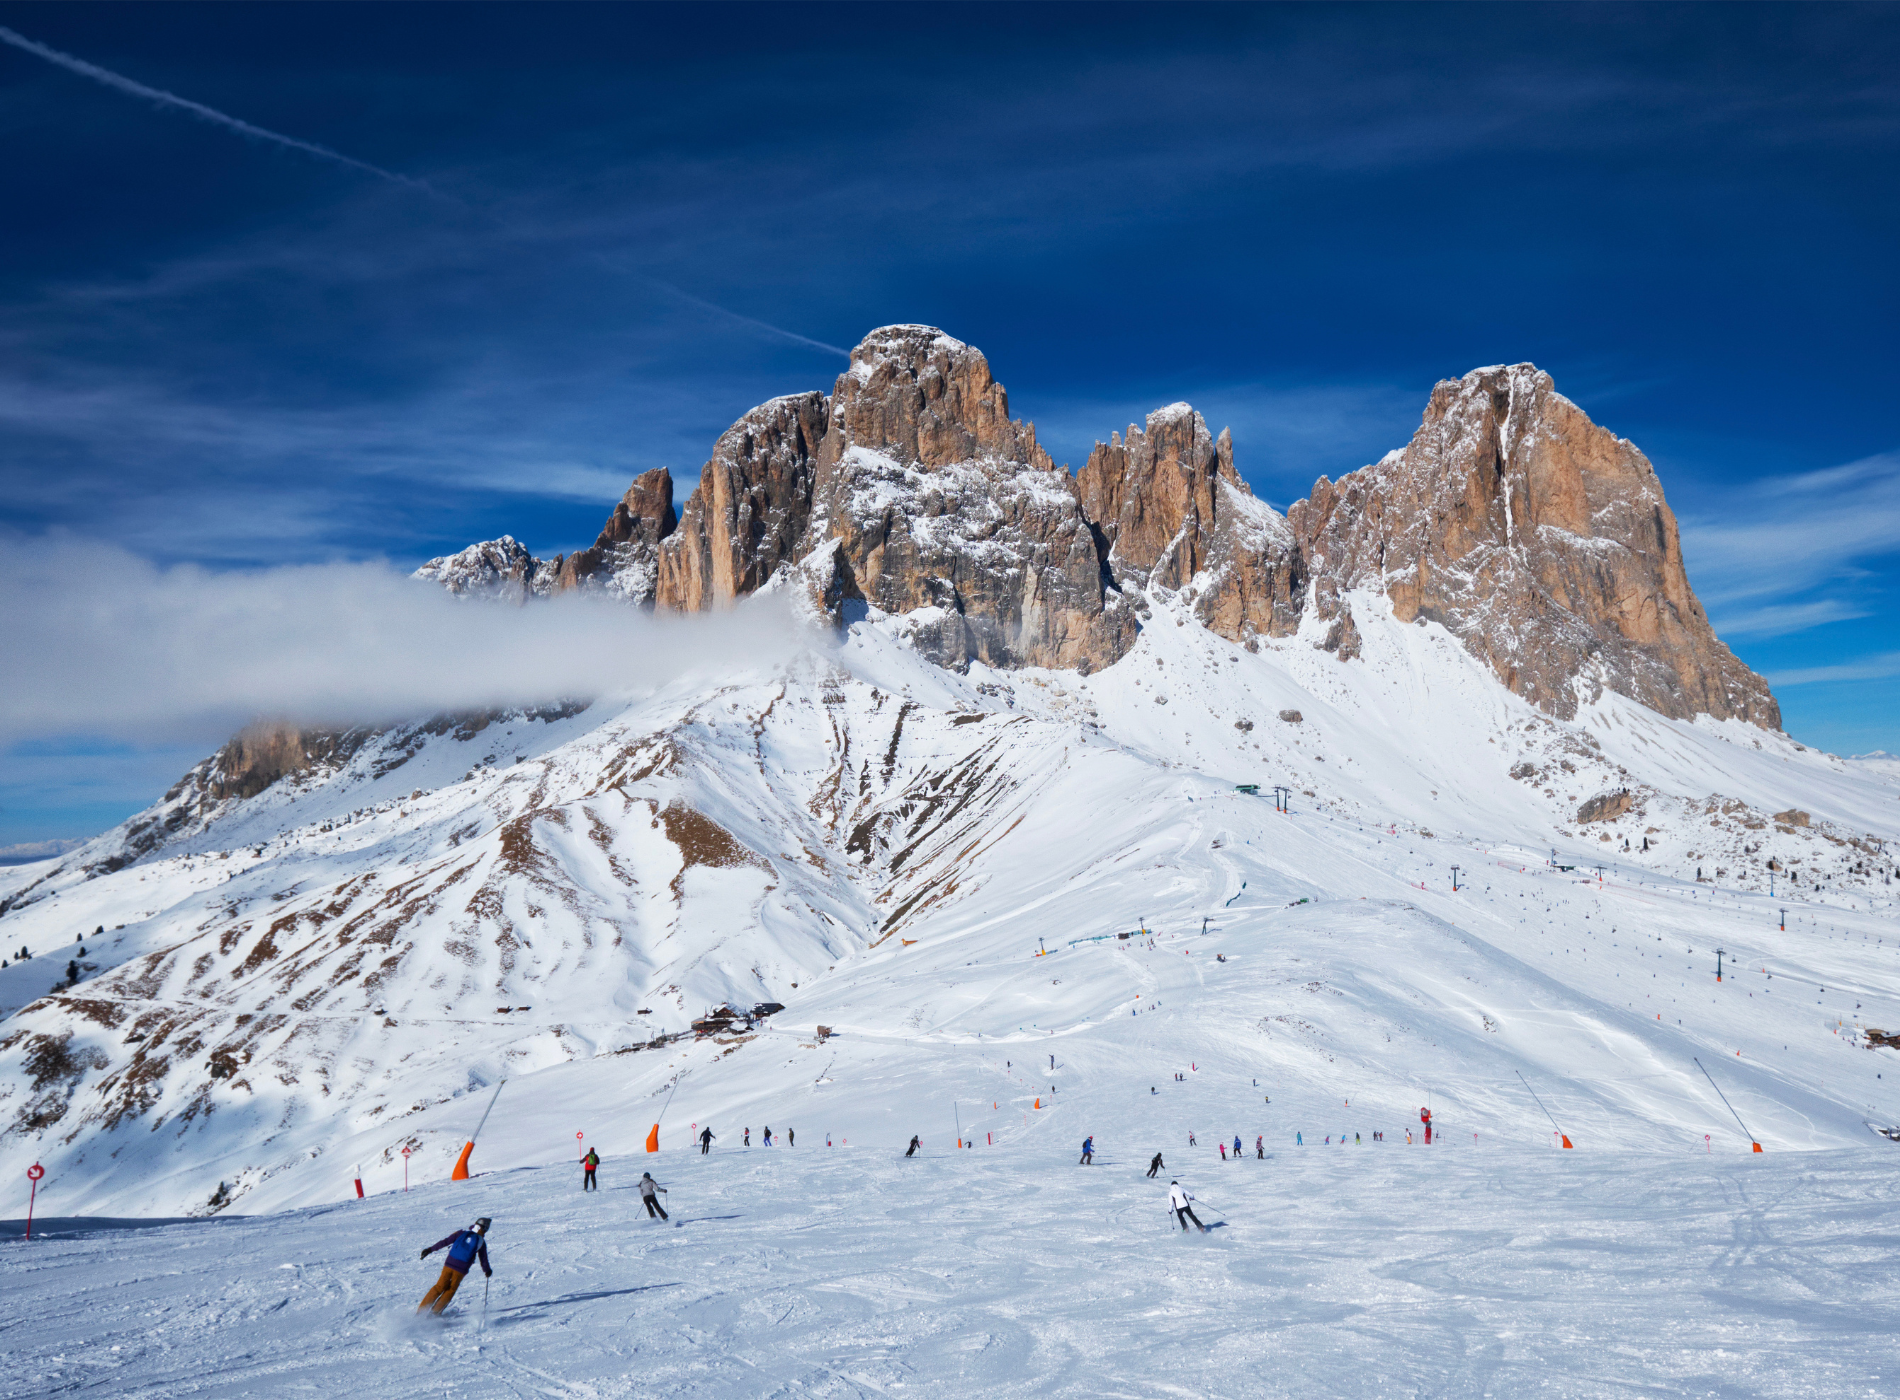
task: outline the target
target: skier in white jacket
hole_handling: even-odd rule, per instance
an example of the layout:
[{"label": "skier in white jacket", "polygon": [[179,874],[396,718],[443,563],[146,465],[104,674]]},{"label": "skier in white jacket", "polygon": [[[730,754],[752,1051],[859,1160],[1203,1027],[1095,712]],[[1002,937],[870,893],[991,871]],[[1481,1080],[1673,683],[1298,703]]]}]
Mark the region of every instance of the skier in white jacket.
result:
[{"label": "skier in white jacket", "polygon": [[1205,1233],[1207,1229],[1193,1212],[1191,1204],[1194,1198],[1176,1180],[1170,1182],[1169,1200],[1170,1206],[1174,1211],[1183,1231],[1188,1230],[1187,1221],[1192,1220],[1195,1226]]}]

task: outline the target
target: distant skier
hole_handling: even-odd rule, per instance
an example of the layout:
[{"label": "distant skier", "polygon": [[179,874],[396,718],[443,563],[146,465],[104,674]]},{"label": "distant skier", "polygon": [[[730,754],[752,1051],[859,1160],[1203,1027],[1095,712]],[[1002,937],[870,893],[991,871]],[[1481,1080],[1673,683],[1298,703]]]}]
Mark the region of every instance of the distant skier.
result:
[{"label": "distant skier", "polygon": [[1296,1145],[1303,1146],[1303,1134],[1296,1131]]},{"label": "distant skier", "polygon": [[1092,1135],[1085,1138],[1082,1148],[1082,1154],[1079,1165],[1092,1165],[1093,1147]]},{"label": "distant skier", "polygon": [[1256,1155],[1257,1159],[1264,1160],[1264,1144],[1263,1135],[1257,1135],[1256,1140]]},{"label": "distant skier", "polygon": [[921,1145],[919,1135],[913,1135],[904,1157],[909,1158],[914,1156],[920,1148]]},{"label": "distant skier", "polygon": [[709,1154],[711,1141],[716,1137],[708,1125],[700,1134],[700,1141],[703,1155]]},{"label": "distant skier", "polygon": [[788,1128],[786,1131],[787,1147],[795,1147],[795,1130]]},{"label": "distant skier", "polygon": [[1236,1135],[1233,1145],[1233,1156],[1234,1160],[1239,1160],[1242,1155],[1242,1142],[1240,1136]]},{"label": "distant skier", "polygon": [[433,1305],[432,1312],[438,1315],[444,1311],[459,1288],[471,1264],[478,1260],[486,1277],[493,1277],[486,1249],[485,1236],[491,1222],[490,1218],[484,1217],[476,1220],[470,1229],[455,1232],[421,1251],[420,1257],[425,1259],[433,1252],[447,1247],[449,1251],[440,1276],[418,1305],[417,1313]]},{"label": "distant skier", "polygon": [[1158,1171],[1164,1168],[1162,1153],[1158,1151],[1153,1157],[1146,1176],[1151,1179],[1157,1176]]},{"label": "distant skier", "polygon": [[750,1131],[749,1126],[743,1129],[743,1138],[742,1145],[749,1148],[750,1144]]},{"label": "distant skier", "polygon": [[762,1133],[762,1141],[764,1146],[768,1148],[773,1145],[772,1138],[772,1131],[768,1125],[763,1128]]},{"label": "distant skier", "polygon": [[1201,1232],[1205,1233],[1207,1228],[1193,1212],[1191,1204],[1194,1198],[1176,1181],[1171,1181],[1169,1197],[1170,1208],[1175,1212],[1183,1232],[1187,1231],[1187,1223],[1190,1219]]},{"label": "distant skier", "polygon": [[647,1209],[648,1217],[665,1219],[669,1218],[663,1206],[658,1203],[656,1194],[665,1194],[667,1189],[662,1187],[651,1177],[650,1172],[643,1172],[638,1188]]},{"label": "distant skier", "polygon": [[1188,1135],[1188,1142],[1190,1147],[1197,1146],[1194,1133],[1191,1130]]},{"label": "distant skier", "polygon": [[1224,1140],[1217,1140],[1217,1147],[1219,1151],[1221,1160],[1224,1162],[1227,1160],[1226,1147]]},{"label": "distant skier", "polygon": [[597,1151],[590,1149],[582,1161],[584,1171],[583,1190],[598,1190],[596,1173],[600,1160]]}]

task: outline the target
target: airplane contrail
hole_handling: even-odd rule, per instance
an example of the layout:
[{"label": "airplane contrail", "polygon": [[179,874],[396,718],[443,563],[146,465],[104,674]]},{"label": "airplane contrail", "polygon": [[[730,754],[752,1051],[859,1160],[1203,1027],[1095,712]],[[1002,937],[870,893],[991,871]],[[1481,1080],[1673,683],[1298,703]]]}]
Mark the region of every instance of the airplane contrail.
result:
[{"label": "airplane contrail", "polygon": [[846,357],[850,355],[849,350],[796,333],[762,320],[736,312],[688,292],[657,278],[645,277],[649,284],[692,305],[784,339]]},{"label": "airplane contrail", "polygon": [[0,26],[0,42],[111,88],[168,107],[175,108],[247,136],[272,142],[442,199],[446,197],[424,181],[393,172],[326,147],[260,127],[197,102],[149,86],[33,40],[5,26]]},{"label": "airplane contrail", "polygon": [[[0,26],[0,42],[111,88],[168,107],[175,108],[247,136],[269,141],[446,200],[452,199],[424,181],[397,173],[315,143],[265,129],[197,102],[149,86],[29,38],[5,26]],[[779,338],[847,357],[850,351],[730,310],[654,278],[645,278],[650,284],[688,303]]]}]

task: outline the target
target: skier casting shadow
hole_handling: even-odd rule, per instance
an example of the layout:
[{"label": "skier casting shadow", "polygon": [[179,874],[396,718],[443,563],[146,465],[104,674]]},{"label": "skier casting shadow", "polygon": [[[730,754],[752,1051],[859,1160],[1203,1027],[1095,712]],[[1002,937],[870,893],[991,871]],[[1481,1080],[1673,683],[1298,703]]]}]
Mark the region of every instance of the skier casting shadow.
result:
[{"label": "skier casting shadow", "polygon": [[1162,1152],[1157,1152],[1152,1159],[1146,1176],[1152,1180],[1157,1174],[1164,1167]]},{"label": "skier casting shadow", "polygon": [[1193,1198],[1177,1181],[1171,1181],[1169,1197],[1170,1206],[1174,1211],[1184,1233],[1187,1229],[1187,1222],[1192,1220],[1195,1226],[1203,1233],[1207,1232],[1208,1227],[1199,1221],[1192,1209]]},{"label": "skier casting shadow", "polygon": [[666,1188],[660,1187],[648,1172],[644,1172],[637,1187],[646,1206],[649,1218],[669,1218],[664,1208],[658,1203],[656,1194],[666,1194]]},{"label": "skier casting shadow", "polygon": [[913,1157],[920,1148],[920,1137],[914,1134],[904,1155],[907,1158]]},{"label": "skier casting shadow", "polygon": [[1092,1165],[1093,1149],[1093,1141],[1092,1135],[1086,1138],[1082,1146],[1082,1153],[1079,1165]]},{"label": "skier casting shadow", "polygon": [[710,1143],[716,1137],[708,1125],[700,1134],[700,1142],[702,1155],[708,1155],[710,1148]]},{"label": "skier casting shadow", "polygon": [[433,1252],[447,1247],[449,1252],[439,1278],[416,1307],[418,1313],[431,1306],[434,1314],[440,1315],[452,1300],[472,1263],[479,1261],[485,1277],[493,1277],[486,1249],[485,1235],[491,1223],[490,1218],[484,1217],[476,1220],[470,1229],[457,1231],[421,1251],[420,1257],[425,1259]]}]

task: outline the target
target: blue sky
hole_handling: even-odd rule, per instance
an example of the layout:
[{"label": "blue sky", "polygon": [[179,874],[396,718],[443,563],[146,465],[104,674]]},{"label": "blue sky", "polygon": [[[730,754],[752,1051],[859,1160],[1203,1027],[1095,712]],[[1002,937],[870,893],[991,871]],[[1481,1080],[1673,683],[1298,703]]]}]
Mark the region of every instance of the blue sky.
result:
[{"label": "blue sky", "polygon": [[[0,46],[0,549],[69,538],[118,544],[155,564],[229,571],[380,557],[400,566],[506,531],[546,554],[587,543],[631,475],[664,464],[689,483],[719,430],[766,396],[831,384],[847,347],[879,323],[925,320],[980,346],[1057,458],[1079,465],[1092,442],[1174,398],[1233,428],[1241,469],[1278,506],[1406,441],[1434,381],[1485,363],[1533,360],[1593,416],[1648,452],[1682,521],[1692,578],[1727,641],[1773,681],[1795,736],[1842,752],[1900,748],[1900,444],[1895,343],[1900,157],[1900,10],[1892,6],[690,7],[0,5],[0,26],[133,81],[375,168],[368,171],[112,87],[13,46]],[[123,732],[27,735],[0,757],[0,842],[87,835],[152,799],[216,734]]]}]

